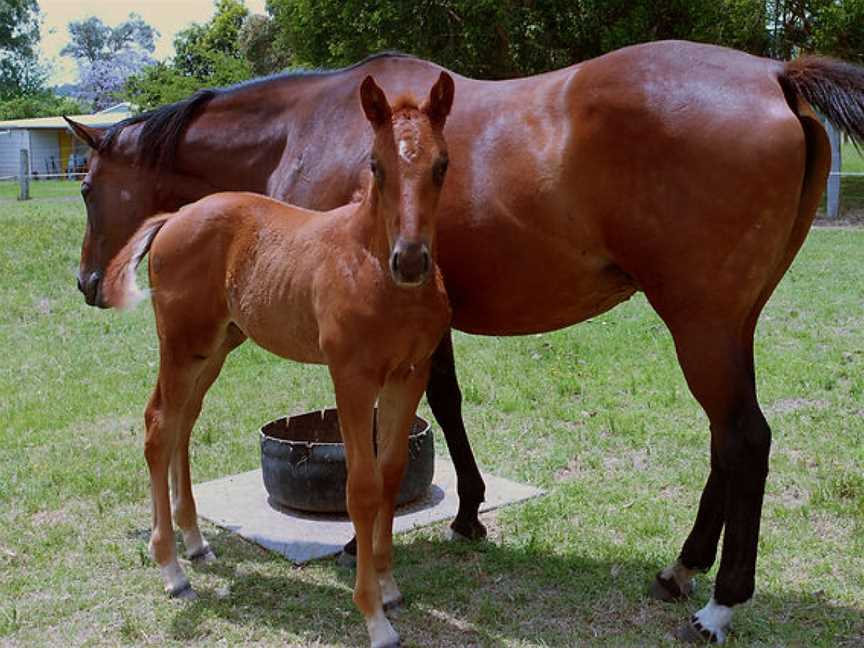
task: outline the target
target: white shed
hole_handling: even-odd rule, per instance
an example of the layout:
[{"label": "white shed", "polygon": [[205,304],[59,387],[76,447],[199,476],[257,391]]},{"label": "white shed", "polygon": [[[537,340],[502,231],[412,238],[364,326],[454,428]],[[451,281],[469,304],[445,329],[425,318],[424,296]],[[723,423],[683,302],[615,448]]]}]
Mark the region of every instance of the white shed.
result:
[{"label": "white shed", "polygon": [[[33,177],[64,176],[83,166],[88,152],[87,147],[75,139],[63,118],[53,117],[0,121],[0,180],[16,177],[18,173],[21,148],[28,150],[30,165],[30,173]],[[69,117],[77,122],[96,127],[107,127],[132,115],[129,104],[124,103],[91,115],[75,115]]]}]

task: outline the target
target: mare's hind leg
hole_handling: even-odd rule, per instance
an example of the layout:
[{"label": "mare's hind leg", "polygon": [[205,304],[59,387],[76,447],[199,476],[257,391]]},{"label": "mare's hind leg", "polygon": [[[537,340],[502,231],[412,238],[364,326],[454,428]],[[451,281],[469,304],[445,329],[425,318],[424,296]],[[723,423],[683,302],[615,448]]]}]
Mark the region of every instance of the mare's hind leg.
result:
[{"label": "mare's hind leg", "polygon": [[231,327],[224,342],[208,357],[200,360],[202,366],[195,382],[194,390],[184,411],[184,421],[178,445],[171,460],[170,469],[173,518],[182,533],[187,558],[194,562],[208,563],[214,561],[216,556],[203,536],[198,525],[197,511],[192,492],[189,456],[189,444],[192,430],[201,410],[204,397],[219,374],[229,353],[245,340],[245,336],[235,327]]},{"label": "mare's hind leg", "polygon": [[689,387],[709,417],[711,432],[711,472],[703,493],[696,522],[677,562],[658,576],[656,588],[663,588],[675,595],[685,594],[689,578],[697,572],[707,571],[713,563],[721,530],[725,526],[723,550],[713,598],[706,607],[696,613],[678,633],[679,638],[695,642],[709,641],[721,643],[725,640],[731,620],[733,606],[748,601],[753,594],[759,527],[771,440],[770,430],[757,402],[753,356],[753,332],[757,312],[743,322],[730,323],[698,321],[691,312],[686,323],[669,322],[679,359]]},{"label": "mare's hind leg", "polygon": [[392,573],[392,528],[396,501],[406,467],[410,431],[419,402],[427,382],[428,366],[416,367],[412,372],[389,377],[379,396],[378,405],[378,463],[381,469],[383,492],[380,509],[376,518],[373,550],[384,609],[388,610],[402,605],[403,599]]}]

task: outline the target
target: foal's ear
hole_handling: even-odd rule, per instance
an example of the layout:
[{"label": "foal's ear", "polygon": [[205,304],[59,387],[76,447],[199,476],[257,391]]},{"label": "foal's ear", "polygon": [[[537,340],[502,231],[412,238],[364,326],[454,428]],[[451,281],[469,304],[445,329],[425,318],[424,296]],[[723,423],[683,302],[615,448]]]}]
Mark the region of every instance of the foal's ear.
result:
[{"label": "foal's ear", "polygon": [[85,126],[70,119],[64,115],[63,118],[74,132],[75,136],[94,150],[98,149],[105,134],[103,129]]},{"label": "foal's ear", "polygon": [[433,125],[439,128],[443,127],[447,117],[449,115],[453,102],[455,87],[452,77],[446,72],[442,70],[438,80],[433,87],[427,100],[422,109],[427,115]]},{"label": "foal's ear", "polygon": [[361,84],[360,92],[362,107],[367,118],[376,130],[389,123],[391,119],[391,110],[385,94],[375,82],[372,76],[367,76]]}]

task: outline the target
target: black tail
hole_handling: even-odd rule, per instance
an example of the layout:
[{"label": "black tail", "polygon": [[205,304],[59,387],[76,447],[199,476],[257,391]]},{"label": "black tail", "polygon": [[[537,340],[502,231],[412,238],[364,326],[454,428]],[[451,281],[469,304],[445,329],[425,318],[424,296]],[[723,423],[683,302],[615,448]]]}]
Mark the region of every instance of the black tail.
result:
[{"label": "black tail", "polygon": [[806,56],[787,63],[780,79],[783,84],[802,97],[839,129],[852,138],[859,147],[864,147],[864,68],[840,60],[822,57]]}]

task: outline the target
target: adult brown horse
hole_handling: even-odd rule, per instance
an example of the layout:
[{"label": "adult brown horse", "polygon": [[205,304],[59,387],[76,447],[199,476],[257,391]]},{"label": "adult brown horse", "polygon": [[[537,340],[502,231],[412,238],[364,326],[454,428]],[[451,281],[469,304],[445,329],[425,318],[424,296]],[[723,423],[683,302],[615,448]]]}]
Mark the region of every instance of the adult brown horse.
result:
[{"label": "adult brown horse", "polygon": [[[520,334],[557,329],[599,314],[641,290],[670,329],[687,384],[710,418],[711,468],[694,526],[677,561],[657,576],[653,594],[668,600],[688,595],[692,576],[712,566],[722,529],[726,529],[713,600],[681,629],[684,638],[724,641],[733,607],[753,594],[759,525],[771,435],[756,398],[753,340],[758,315],[806,237],[829,170],[829,143],[811,105],[858,141],[864,141],[864,70],[836,61],[811,57],[785,64],[718,47],[681,42],[660,42],[627,48],[560,71],[518,80],[486,82],[456,76],[457,101],[445,132],[454,163],[442,193],[439,227],[439,259],[453,310],[453,327],[476,334]],[[370,141],[354,108],[353,88],[368,73],[394,91],[422,92],[442,70],[434,64],[404,56],[381,56],[344,70],[327,73],[289,74],[199,96],[107,132],[75,127],[95,151],[84,187],[89,217],[78,278],[89,304],[100,304],[99,283],[106,264],[145,217],[160,209],[171,209],[219,189],[249,189],[321,209],[344,203],[357,186]],[[449,339],[444,340],[426,392],[449,443],[462,433],[459,398]]]},{"label": "adult brown horse", "polygon": [[[207,556],[208,548],[199,531],[189,472],[188,440],[207,392],[219,374],[227,355],[248,337],[276,355],[306,363],[326,364],[332,377],[347,460],[347,506],[357,537],[357,567],[354,599],[366,621],[372,648],[396,648],[400,639],[383,612],[403,600],[392,574],[392,526],[395,503],[407,460],[409,429],[428,379],[431,356],[448,328],[451,315],[442,277],[434,259],[437,206],[449,161],[442,131],[453,100],[453,79],[443,71],[422,106],[404,96],[392,106],[370,76],[359,86],[363,111],[374,131],[371,155],[372,177],[362,201],[321,214],[247,192],[217,193],[171,213],[150,218],[110,263],[102,292],[108,305],[122,307],[142,295],[135,284],[135,268],[149,249],[149,274],[160,349],[159,377],[146,411],[145,454],[150,471],[154,524],[149,546],[172,596],[190,597],[194,592],[177,560],[171,509],[183,533],[187,550]],[[376,400],[378,426],[377,455],[372,443]]]}]

